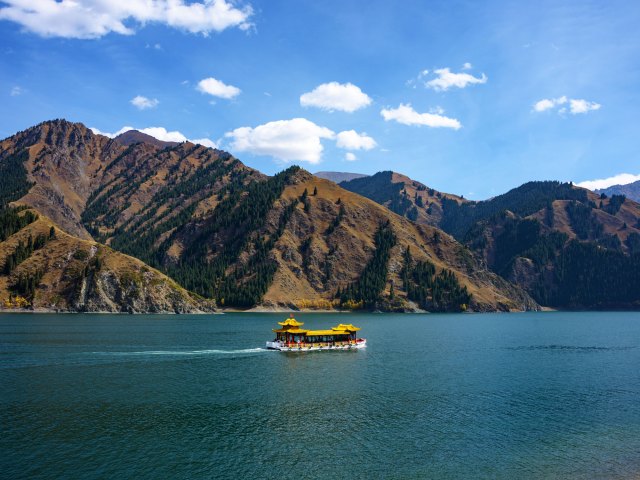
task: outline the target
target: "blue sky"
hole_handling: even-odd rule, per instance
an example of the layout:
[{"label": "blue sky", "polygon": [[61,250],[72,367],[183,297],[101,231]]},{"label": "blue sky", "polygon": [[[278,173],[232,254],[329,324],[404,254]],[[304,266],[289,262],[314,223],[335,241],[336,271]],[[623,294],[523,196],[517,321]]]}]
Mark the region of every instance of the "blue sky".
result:
[{"label": "blue sky", "polygon": [[47,119],[66,118],[112,134],[129,125],[165,137],[159,128],[230,151],[248,165],[271,175],[294,162],[311,171],[330,170],[370,173],[392,168],[438,189],[476,199],[488,198],[533,179],[586,181],[630,174],[625,181],[640,179],[640,122],[640,3],[625,1],[483,1],[246,1],[84,0],[56,2],[52,0],[0,0],[0,138]]}]

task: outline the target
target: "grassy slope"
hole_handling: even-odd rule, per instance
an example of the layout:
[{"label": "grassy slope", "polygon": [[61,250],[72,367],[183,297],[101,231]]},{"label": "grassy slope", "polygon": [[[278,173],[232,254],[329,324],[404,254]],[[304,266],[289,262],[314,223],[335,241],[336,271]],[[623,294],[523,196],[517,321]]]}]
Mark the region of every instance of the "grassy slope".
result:
[{"label": "grassy slope", "polygon": [[[309,196],[311,204],[310,213],[305,212],[302,203],[299,204],[285,232],[276,247],[276,256],[280,267],[273,283],[265,297],[267,303],[292,303],[303,298],[309,300],[332,299],[338,287],[343,288],[357,278],[373,251],[373,238],[379,222],[389,219],[398,239],[397,245],[393,248],[389,268],[389,280],[393,280],[397,295],[406,296],[401,290],[402,283],[399,274],[403,264],[402,251],[409,245],[415,260],[430,260],[439,269],[445,268],[453,270],[461,284],[465,285],[473,295],[474,308],[481,310],[498,308],[505,309],[521,309],[524,301],[516,292],[508,287],[505,282],[494,274],[480,268],[470,253],[450,236],[432,227],[413,223],[366,198],[348,191],[331,182],[304,173],[298,183],[287,187],[282,197],[288,201],[300,196],[306,188],[310,194],[317,187],[318,196]],[[313,233],[310,267],[306,270],[300,267],[303,262],[301,246],[305,238]],[[346,213],[341,225],[329,236],[323,234],[339,212],[338,198],[344,204]],[[324,266],[328,261],[332,266],[332,273],[329,279],[323,274]],[[433,240],[436,232],[440,239],[437,243]],[[386,294],[391,286],[388,282]]]},{"label": "grassy slope", "polygon": [[[8,276],[4,274],[0,275],[0,298],[4,300],[12,293],[9,288],[18,274],[44,269],[44,275],[33,300],[33,308],[41,309],[75,310],[74,302],[77,298],[77,288],[82,270],[88,265],[92,257],[96,255],[100,257],[103,263],[101,273],[116,279],[117,283],[141,289],[141,302],[164,311],[174,311],[170,297],[177,304],[183,302],[185,311],[209,310],[213,307],[212,303],[199,301],[191,296],[171,279],[134,258],[115,251],[93,241],[81,239],[70,235],[56,227],[56,238],[50,241],[41,249],[37,250]],[[34,238],[39,234],[49,235],[50,227],[55,223],[40,214],[38,220],[19,231],[0,244],[0,265],[4,265],[7,256],[14,251],[19,241],[26,242],[30,234]],[[120,311],[120,305],[107,295],[105,304],[109,311]]]}]

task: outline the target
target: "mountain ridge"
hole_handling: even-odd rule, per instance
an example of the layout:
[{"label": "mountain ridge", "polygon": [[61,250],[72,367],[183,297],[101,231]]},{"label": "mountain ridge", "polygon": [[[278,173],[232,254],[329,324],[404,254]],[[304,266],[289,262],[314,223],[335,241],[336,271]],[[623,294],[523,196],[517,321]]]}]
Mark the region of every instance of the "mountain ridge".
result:
[{"label": "mountain ridge", "polygon": [[359,173],[347,172],[325,171],[314,172],[315,176],[338,183],[340,183],[344,181],[348,181],[353,179],[366,177],[369,175]]},{"label": "mountain ridge", "polygon": [[[295,167],[270,178],[250,168],[228,153],[185,142],[163,148],[151,143],[133,142],[128,145],[93,133],[83,125],[60,120],[41,123],[0,142],[0,162],[22,155],[30,188],[16,203],[34,208],[65,231],[83,241],[93,241],[146,262],[190,290],[192,298],[207,297],[221,306],[247,308],[258,305],[294,308],[359,308],[449,310],[514,310],[539,308],[525,293],[483,268],[468,250],[446,234],[430,227],[418,226],[371,201]],[[428,276],[418,276],[418,268],[427,268]],[[364,274],[376,282],[364,281]],[[384,234],[391,242],[385,247]]]},{"label": "mountain ridge", "polygon": [[628,198],[637,202],[640,202],[640,180],[629,184],[619,185],[615,185],[602,189],[593,190],[596,194],[604,194],[608,196],[617,195],[624,195]]},{"label": "mountain ridge", "polygon": [[[636,273],[640,267],[640,205],[620,195],[599,195],[569,183],[536,181],[526,183],[503,194],[484,201],[475,202],[440,194],[441,217],[430,217],[414,214],[415,221],[435,225],[450,233],[481,257],[490,269],[529,292],[539,303],[560,308],[640,308],[640,276]],[[407,178],[395,183],[395,172],[380,172],[372,176],[342,184],[408,217],[412,217],[411,211],[422,213],[413,196],[406,193],[405,184],[420,184]],[[569,266],[572,277],[566,275],[565,265]]]}]

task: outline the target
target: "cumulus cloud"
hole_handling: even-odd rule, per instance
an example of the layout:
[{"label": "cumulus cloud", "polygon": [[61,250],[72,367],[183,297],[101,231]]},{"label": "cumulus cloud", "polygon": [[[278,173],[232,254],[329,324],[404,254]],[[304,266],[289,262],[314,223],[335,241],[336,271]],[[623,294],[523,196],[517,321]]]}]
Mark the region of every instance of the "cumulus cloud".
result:
[{"label": "cumulus cloud", "polygon": [[199,81],[197,88],[200,92],[224,99],[230,99],[240,94],[241,90],[234,86],[225,84],[221,81],[212,77],[210,77]]},{"label": "cumulus cloud", "polygon": [[[435,78],[425,82],[425,86],[433,89],[437,91],[446,91],[453,87],[460,88],[464,88],[470,85],[477,84],[485,84],[488,79],[484,73],[479,77],[475,77],[468,73],[452,73],[449,68],[434,69]],[[466,63],[463,68],[466,69],[471,68],[471,64]],[[421,77],[425,77],[424,76],[421,72]]]},{"label": "cumulus cloud", "polygon": [[592,190],[602,189],[607,188],[611,186],[618,185],[624,185],[640,181],[640,174],[636,175],[631,174],[627,173],[623,173],[608,178],[585,181],[575,184],[578,186]]},{"label": "cumulus cloud", "polygon": [[213,32],[220,32],[228,28],[235,27],[245,30],[251,27],[250,18],[254,12],[250,5],[236,7],[236,2],[225,0],[208,0],[188,3],[184,0],[41,0],[34,1],[20,0],[3,0],[4,7],[0,7],[0,20],[9,20],[22,25],[24,29],[44,37],[80,38],[84,39],[99,38],[112,32],[124,35],[130,35],[135,33],[133,26],[154,23],[162,24],[190,32],[207,35]]},{"label": "cumulus cloud", "polygon": [[601,105],[595,102],[591,102],[583,99],[570,99],[570,112],[573,114],[579,114],[597,110],[601,108]]},{"label": "cumulus cloud", "polygon": [[13,96],[19,96],[23,94],[24,93],[24,89],[22,87],[18,86],[14,86],[10,91],[10,95]]},{"label": "cumulus cloud", "polygon": [[542,99],[536,102],[533,106],[533,110],[536,112],[542,112],[558,108],[557,113],[561,115],[567,113],[567,107],[564,105],[568,104],[568,111],[572,114],[581,114],[600,109],[601,105],[595,102],[591,102],[583,99],[570,99],[566,96],[562,96],[556,98]]},{"label": "cumulus cloud", "polygon": [[354,130],[345,131],[339,132],[336,137],[336,143],[337,147],[349,150],[370,150],[376,147],[377,145],[376,141],[365,133],[358,133]]},{"label": "cumulus cloud", "polygon": [[110,138],[114,138],[121,134],[131,130],[136,130],[151,136],[161,141],[174,142],[182,142],[189,141],[193,143],[202,145],[206,147],[217,148],[217,144],[210,139],[206,138],[194,139],[188,139],[185,135],[178,131],[169,131],[162,127],[137,128],[129,126],[125,126],[113,133],[104,132],[96,128],[91,128],[93,133],[103,135]]},{"label": "cumulus cloud", "polygon": [[305,93],[300,96],[300,105],[304,107],[316,107],[325,110],[332,111],[337,110],[350,113],[370,105],[372,101],[370,97],[366,94],[358,87],[350,83],[342,84],[335,82],[331,82],[320,85],[310,92]]},{"label": "cumulus cloud", "polygon": [[131,100],[130,103],[140,110],[151,109],[156,107],[160,103],[156,98],[152,99],[142,96],[138,95]]},{"label": "cumulus cloud", "polygon": [[248,152],[258,155],[268,155],[285,162],[302,161],[315,164],[320,162],[323,150],[321,139],[335,139],[335,133],[326,127],[319,126],[305,118],[295,118],[290,120],[273,121],[256,127],[242,127],[226,133],[226,137],[232,139],[231,147],[235,150],[243,152]]},{"label": "cumulus cloud", "polygon": [[386,122],[392,120],[405,125],[410,125],[427,126],[433,128],[451,128],[457,130],[461,128],[461,123],[456,119],[447,117],[439,113],[419,113],[414,110],[410,104],[401,104],[396,109],[382,109],[381,114]]},{"label": "cumulus cloud", "polygon": [[559,105],[566,104],[568,100],[566,96],[562,96],[554,99],[543,99],[539,101],[534,104],[533,109],[537,112],[542,112],[553,108]]},{"label": "cumulus cloud", "polygon": [[463,65],[463,70],[468,70],[472,69],[472,64],[468,62],[465,62]]},{"label": "cumulus cloud", "polygon": [[349,152],[348,151],[345,155],[345,160],[348,161],[353,161],[357,160],[357,158],[353,153]]}]

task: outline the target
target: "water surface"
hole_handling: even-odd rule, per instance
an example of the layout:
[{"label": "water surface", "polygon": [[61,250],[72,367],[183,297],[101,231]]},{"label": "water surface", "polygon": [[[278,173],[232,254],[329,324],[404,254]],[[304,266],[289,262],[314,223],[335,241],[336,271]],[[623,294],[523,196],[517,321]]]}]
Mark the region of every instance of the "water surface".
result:
[{"label": "water surface", "polygon": [[281,314],[236,314],[201,316],[32,315],[6,314],[0,316],[0,478],[236,478],[553,478],[637,478],[640,473],[640,313],[600,312],[460,315],[302,314],[297,317],[311,328],[323,328],[344,321],[361,326],[369,346],[362,351],[283,353],[262,349]]}]

